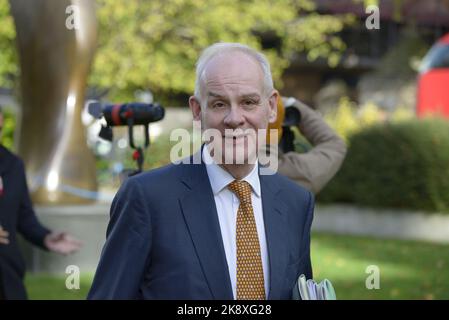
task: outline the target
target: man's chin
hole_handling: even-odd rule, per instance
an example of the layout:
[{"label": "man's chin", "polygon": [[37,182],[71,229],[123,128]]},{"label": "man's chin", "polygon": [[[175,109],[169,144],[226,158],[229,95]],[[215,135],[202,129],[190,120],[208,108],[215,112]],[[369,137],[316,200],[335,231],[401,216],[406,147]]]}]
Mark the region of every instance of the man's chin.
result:
[{"label": "man's chin", "polygon": [[217,145],[212,142],[208,145],[209,151],[214,160],[218,164],[226,164],[230,165],[247,164],[255,164],[257,161],[257,154],[256,149],[251,143],[249,148],[246,139],[236,139],[235,143],[229,143],[217,144]]},{"label": "man's chin", "polygon": [[235,145],[229,148],[224,148],[222,152],[222,163],[225,164],[235,165],[242,164],[254,164],[257,160],[254,150],[249,150],[243,146]]}]

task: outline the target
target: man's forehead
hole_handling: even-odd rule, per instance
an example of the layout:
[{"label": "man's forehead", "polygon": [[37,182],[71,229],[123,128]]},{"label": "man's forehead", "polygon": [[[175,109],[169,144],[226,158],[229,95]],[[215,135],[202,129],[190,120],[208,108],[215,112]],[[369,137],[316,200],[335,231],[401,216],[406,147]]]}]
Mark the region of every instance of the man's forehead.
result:
[{"label": "man's forehead", "polygon": [[[261,93],[257,91],[245,91],[243,90],[237,94],[240,97],[245,98],[257,98],[261,96]],[[225,98],[229,95],[225,92],[215,91],[208,90],[207,93],[207,97],[212,98]]]},{"label": "man's forehead", "polygon": [[226,51],[217,54],[209,59],[208,64],[207,62],[208,65],[218,63],[222,63],[227,64],[235,62],[251,63],[258,64],[257,60],[252,56],[247,53],[240,51]]},{"label": "man's forehead", "polygon": [[263,76],[263,71],[259,63],[252,57],[247,54],[240,52],[231,52],[227,53],[223,53],[211,58],[206,65],[204,70],[206,78],[212,78],[217,76],[221,76],[227,78],[242,79],[249,78],[253,78],[255,74]]}]

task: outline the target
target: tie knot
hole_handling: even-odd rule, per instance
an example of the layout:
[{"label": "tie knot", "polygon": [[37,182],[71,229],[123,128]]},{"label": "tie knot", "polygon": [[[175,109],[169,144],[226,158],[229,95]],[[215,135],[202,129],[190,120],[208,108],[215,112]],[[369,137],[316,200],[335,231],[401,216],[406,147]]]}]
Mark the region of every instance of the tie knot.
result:
[{"label": "tie knot", "polygon": [[249,183],[245,181],[241,180],[235,180],[229,184],[228,187],[239,199],[241,203],[251,203],[251,187]]}]

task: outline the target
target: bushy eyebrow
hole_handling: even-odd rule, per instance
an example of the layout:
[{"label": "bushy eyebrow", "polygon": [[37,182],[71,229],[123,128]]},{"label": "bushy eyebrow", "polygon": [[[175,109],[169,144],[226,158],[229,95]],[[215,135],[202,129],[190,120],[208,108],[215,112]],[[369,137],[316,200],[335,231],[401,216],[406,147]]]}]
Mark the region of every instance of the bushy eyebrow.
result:
[{"label": "bushy eyebrow", "polygon": [[219,94],[212,92],[208,92],[207,101],[206,99],[207,103],[208,104],[217,100],[227,101],[227,98]]},{"label": "bushy eyebrow", "polygon": [[252,93],[244,95],[241,97],[244,99],[259,99],[260,97],[260,95],[256,93]]},{"label": "bushy eyebrow", "polygon": [[208,97],[221,98],[225,98],[225,97],[217,93],[212,92],[208,92]]},{"label": "bushy eyebrow", "polygon": [[[257,93],[250,93],[242,96],[240,98],[244,99],[251,98],[260,98],[260,95]],[[225,97],[220,94],[212,92],[208,92],[208,96],[211,97],[225,99],[227,98]]]}]

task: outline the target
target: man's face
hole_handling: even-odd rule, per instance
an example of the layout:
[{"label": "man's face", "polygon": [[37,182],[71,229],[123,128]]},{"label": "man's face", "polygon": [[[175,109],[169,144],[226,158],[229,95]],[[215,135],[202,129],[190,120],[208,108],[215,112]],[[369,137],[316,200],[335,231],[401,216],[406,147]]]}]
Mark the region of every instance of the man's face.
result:
[{"label": "man's face", "polygon": [[[215,150],[221,149],[221,162],[229,164],[229,158],[235,163],[241,160],[245,163],[253,159],[259,145],[265,142],[261,137],[266,138],[261,133],[258,138],[257,132],[261,129],[267,129],[269,122],[273,122],[276,118],[276,109],[278,94],[276,90],[269,92],[264,92],[263,81],[263,72],[259,64],[252,58],[240,52],[234,52],[216,56],[207,63],[203,85],[203,96],[200,103],[192,96],[189,101],[195,120],[201,120],[203,130],[216,129],[220,134],[217,141],[213,141],[209,148]],[[215,156],[215,160],[220,160]]]}]

